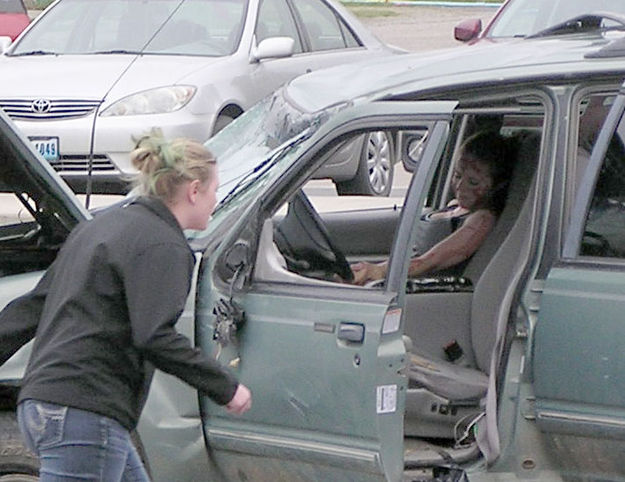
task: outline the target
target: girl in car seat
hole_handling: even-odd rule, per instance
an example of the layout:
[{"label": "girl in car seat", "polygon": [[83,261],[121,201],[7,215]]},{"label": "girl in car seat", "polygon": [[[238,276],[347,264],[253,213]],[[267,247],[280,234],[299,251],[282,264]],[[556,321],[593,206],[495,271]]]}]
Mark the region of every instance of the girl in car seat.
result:
[{"label": "girl in car seat", "polygon": [[[411,260],[409,268],[409,277],[416,277],[428,273],[452,269],[456,272],[461,272],[463,267],[482,244],[492,229],[505,201],[509,175],[509,165],[506,142],[498,132],[489,130],[480,132],[468,138],[461,147],[454,164],[451,183],[455,198],[442,210],[425,214],[418,220],[416,255]],[[352,265],[354,276],[354,284],[362,285],[371,281],[382,279],[386,276],[388,261],[380,263],[359,262]]]}]

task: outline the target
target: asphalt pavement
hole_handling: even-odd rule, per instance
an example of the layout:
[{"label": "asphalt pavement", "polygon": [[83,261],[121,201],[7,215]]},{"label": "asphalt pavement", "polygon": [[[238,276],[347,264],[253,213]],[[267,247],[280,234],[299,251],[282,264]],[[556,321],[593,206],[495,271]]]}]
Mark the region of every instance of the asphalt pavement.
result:
[{"label": "asphalt pavement", "polygon": [[464,45],[453,38],[453,27],[460,21],[470,18],[479,18],[485,26],[498,9],[494,7],[464,7],[400,6],[380,4],[368,6],[346,4],[347,8],[359,18],[378,38],[387,43],[415,52],[446,48],[460,47]]}]

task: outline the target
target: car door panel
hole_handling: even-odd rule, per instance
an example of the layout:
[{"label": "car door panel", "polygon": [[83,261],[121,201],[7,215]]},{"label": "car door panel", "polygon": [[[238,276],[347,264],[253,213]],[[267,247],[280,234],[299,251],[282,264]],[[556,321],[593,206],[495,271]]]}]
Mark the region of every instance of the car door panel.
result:
[{"label": "car door panel", "polygon": [[[625,440],[625,360],[621,342],[625,334],[623,315],[625,311],[625,263],[621,255],[612,249],[610,243],[621,242],[624,216],[619,200],[625,192],[625,183],[620,175],[610,168],[623,165],[622,139],[625,128],[622,115],[625,105],[625,98],[621,95],[615,100],[598,137],[582,178],[572,207],[570,226],[565,238],[562,257],[549,272],[545,282],[533,339],[532,375],[535,398],[532,415],[543,432],[558,465],[569,473],[579,476],[590,474],[605,480],[623,472],[618,440]],[[615,148],[619,151],[617,157],[611,154]]]},{"label": "car door panel", "polygon": [[606,430],[621,438],[625,438],[625,359],[622,355],[621,341],[625,335],[625,325],[623,321],[623,310],[625,306],[625,272],[615,272],[590,268],[562,267],[551,270],[543,295],[540,319],[536,332],[537,341],[534,368],[537,375],[535,382],[538,422],[548,430],[599,435],[606,434]]},{"label": "car door panel", "polygon": [[[264,283],[256,293],[249,293],[241,303],[246,315],[246,326],[240,340],[240,368],[243,380],[253,380],[254,408],[240,420],[211,416],[211,424],[206,430],[209,445],[214,451],[247,453],[281,461],[296,460],[288,480],[299,480],[302,464],[311,464],[333,480],[346,464],[364,480],[384,480],[377,441],[379,430],[389,431],[402,430],[393,418],[381,419],[378,424],[362,423],[376,413],[377,393],[367,387],[391,385],[404,389],[393,372],[387,373],[387,363],[400,369],[402,361],[389,349],[392,355],[387,358],[378,352],[386,347],[380,336],[380,329],[393,295],[381,295],[365,303],[362,296],[334,301],[336,288],[320,288],[312,295],[294,293],[294,288]],[[340,328],[348,323],[365,327],[364,342],[350,343],[340,339]],[[223,470],[228,470],[234,460],[223,454]],[[392,410],[402,412],[404,408],[398,404]],[[336,473],[328,467],[339,469]]]},{"label": "car door panel", "polygon": [[[238,287],[236,275],[225,285],[215,274],[236,245],[246,252],[254,242],[247,239],[261,224],[271,230],[273,211],[261,216],[256,206],[240,219],[231,240],[222,243],[222,250],[204,258],[198,288],[196,328],[199,346],[232,368],[253,394],[253,408],[241,417],[233,417],[203,396],[201,400],[205,433],[211,459],[228,478],[246,478],[250,480],[399,480],[403,471],[403,415],[407,377],[402,373],[406,363],[405,348],[401,330],[401,306],[404,294],[396,291],[399,281],[389,282],[386,290],[361,288],[305,277],[292,272],[284,278],[268,276],[256,278],[244,289]],[[423,103],[422,109],[433,110],[432,117],[422,119],[418,117],[420,103],[401,105],[379,103],[372,108],[387,122],[408,122],[428,125],[433,130],[429,146],[420,166],[425,171],[411,189],[422,188],[433,174],[434,158],[440,153],[448,131],[448,117],[457,103]],[[358,129],[377,127],[365,107],[351,124],[339,120],[340,128],[325,124],[310,142],[316,148],[309,152],[302,148],[302,171],[293,168],[289,172],[314,172],[305,163],[319,161],[314,152],[324,152],[328,144]],[[228,306],[227,311],[244,313],[245,323],[231,343],[218,343],[222,322],[215,318],[213,308],[217,303]],[[404,229],[394,229],[400,214],[397,210],[381,210],[379,219],[394,227],[377,241],[392,243],[393,249],[405,250],[408,244],[413,220],[408,218]],[[348,231],[337,227],[349,214],[336,214],[325,218],[339,237],[347,238]],[[285,186],[281,185],[274,189],[279,200],[275,209],[282,207]],[[424,197],[410,195],[407,201],[421,207]],[[354,225],[359,226],[375,221],[356,215]],[[271,233],[264,229],[264,242],[268,241]],[[270,252],[259,247],[258,257]],[[391,276],[400,276],[391,264]],[[389,120],[390,112],[398,118]],[[264,198],[262,205],[272,202]],[[394,231],[399,233],[392,242]]]}]

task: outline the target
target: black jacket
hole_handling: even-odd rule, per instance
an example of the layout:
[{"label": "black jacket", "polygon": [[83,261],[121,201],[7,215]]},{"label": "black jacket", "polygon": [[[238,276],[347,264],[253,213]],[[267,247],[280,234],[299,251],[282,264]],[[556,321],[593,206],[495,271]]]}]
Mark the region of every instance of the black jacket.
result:
[{"label": "black jacket", "polygon": [[177,221],[164,204],[155,199],[141,198],[129,204],[108,210],[90,221],[82,223],[73,230],[53,263],[34,290],[9,304],[0,314],[0,364],[4,362],[32,337],[36,336],[32,354],[22,385],[19,401],[31,398],[87,410],[113,418],[130,430],[136,426],[152,376],[150,364],[187,382],[220,404],[229,403],[237,387],[237,381],[214,360],[193,347],[188,339],[176,331],[174,326],[182,312],[189,292],[194,264],[194,256]]}]

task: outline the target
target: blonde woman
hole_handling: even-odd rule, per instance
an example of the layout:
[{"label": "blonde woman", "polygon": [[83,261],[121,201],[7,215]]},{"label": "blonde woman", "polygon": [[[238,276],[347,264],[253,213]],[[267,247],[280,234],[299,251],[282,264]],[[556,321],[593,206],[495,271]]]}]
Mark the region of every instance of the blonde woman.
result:
[{"label": "blonde woman", "polygon": [[152,377],[152,366],[179,377],[236,415],[245,412],[251,405],[251,392],[214,360],[205,356],[175,329],[190,288],[194,259],[183,233],[183,229],[205,229],[216,203],[217,171],[214,158],[201,144],[187,139],[167,141],[157,134],[141,138],[132,154],[132,162],[139,172],[138,183],[142,196],[122,206],[109,209],[74,229],[51,266],[33,291],[9,304],[0,314],[0,364],[5,362],[20,347],[35,336],[35,342],[18,401],[18,421],[29,448],[40,457],[40,481],[79,480],[150,480],[128,434],[136,427]]}]

